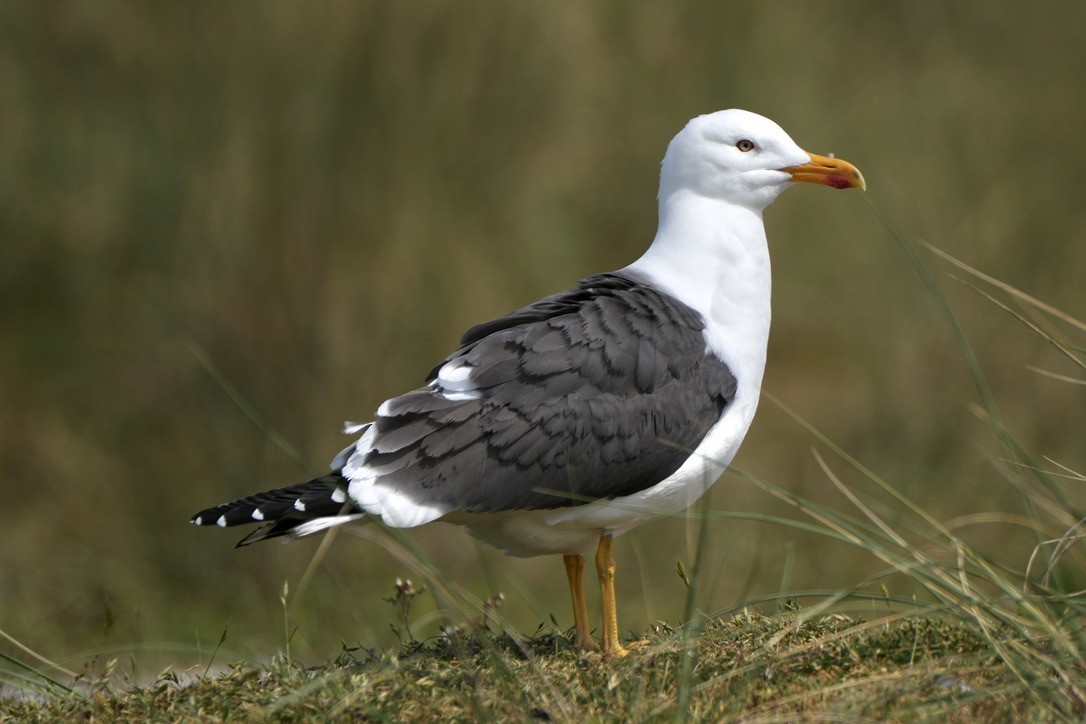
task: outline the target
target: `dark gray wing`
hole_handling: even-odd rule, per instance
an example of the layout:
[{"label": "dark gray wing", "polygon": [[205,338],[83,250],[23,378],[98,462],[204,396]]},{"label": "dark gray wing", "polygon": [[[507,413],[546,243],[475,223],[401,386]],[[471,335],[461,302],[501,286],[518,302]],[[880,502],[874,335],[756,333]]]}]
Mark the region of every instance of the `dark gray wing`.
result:
[{"label": "dark gray wing", "polygon": [[590,276],[569,292],[551,296],[499,319],[476,326],[464,335],[461,348],[443,362],[469,366],[476,399],[447,399],[436,380],[440,364],[428,377],[429,386],[390,400],[374,423],[376,432],[364,466],[378,475],[378,486],[394,489],[421,503],[474,512],[554,508],[628,495],[651,487],[677,470],[734,398],[737,381],[725,364],[706,352],[702,318],[694,310],[626,272]]}]

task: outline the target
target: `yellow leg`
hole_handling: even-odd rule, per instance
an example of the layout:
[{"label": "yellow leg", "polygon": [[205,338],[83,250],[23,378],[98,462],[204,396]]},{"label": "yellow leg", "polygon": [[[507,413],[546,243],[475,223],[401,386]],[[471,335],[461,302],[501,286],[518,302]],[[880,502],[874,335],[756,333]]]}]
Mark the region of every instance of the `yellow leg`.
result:
[{"label": "yellow leg", "polygon": [[570,589],[576,629],[576,647],[582,650],[590,650],[596,647],[590,635],[583,582],[583,573],[585,566],[585,557],[579,554],[563,555]]},{"label": "yellow leg", "polygon": [[603,535],[600,539],[595,561],[601,592],[601,600],[603,612],[602,655],[619,657],[627,655],[628,651],[621,643],[619,638],[614,583],[615,565],[611,549],[612,535]]}]

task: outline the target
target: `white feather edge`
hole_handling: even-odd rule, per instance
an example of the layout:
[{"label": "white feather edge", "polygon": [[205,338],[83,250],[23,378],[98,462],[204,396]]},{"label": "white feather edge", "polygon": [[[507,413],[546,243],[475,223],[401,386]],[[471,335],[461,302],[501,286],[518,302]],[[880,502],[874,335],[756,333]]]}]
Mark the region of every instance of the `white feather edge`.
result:
[{"label": "white feather edge", "polygon": [[329,516],[317,518],[306,522],[299,525],[290,532],[285,538],[284,542],[289,542],[297,538],[307,536],[320,531],[346,524],[365,517],[365,513],[358,513],[354,514],[341,516]]}]

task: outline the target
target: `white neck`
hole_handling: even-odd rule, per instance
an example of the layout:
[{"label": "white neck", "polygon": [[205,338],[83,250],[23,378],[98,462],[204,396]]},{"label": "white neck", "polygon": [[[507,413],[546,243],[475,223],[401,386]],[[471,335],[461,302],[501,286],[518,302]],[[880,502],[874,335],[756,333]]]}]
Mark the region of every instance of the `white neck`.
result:
[{"label": "white neck", "polygon": [[723,360],[736,376],[741,391],[757,391],[760,387],[765,362],[770,323],[771,276],[769,255],[761,211],[681,190],[664,196],[660,202],[658,231],[650,249],[626,269],[649,278],[652,283],[700,313],[706,321],[705,337],[708,350]]}]

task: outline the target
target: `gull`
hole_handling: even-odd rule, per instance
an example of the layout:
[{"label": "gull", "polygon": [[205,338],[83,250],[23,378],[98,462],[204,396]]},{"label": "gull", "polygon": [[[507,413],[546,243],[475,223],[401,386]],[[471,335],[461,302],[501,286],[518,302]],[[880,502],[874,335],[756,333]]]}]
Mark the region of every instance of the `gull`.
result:
[{"label": "gull", "polygon": [[574,287],[467,330],[458,348],[431,371],[422,387],[382,402],[369,422],[346,426],[358,438],[334,458],[329,475],[202,510],[190,520],[200,526],[264,523],[237,545],[282,536],[290,540],[347,523],[379,520],[394,528],[410,528],[437,521],[465,526],[473,536],[513,556],[562,555],[572,598],[577,647],[593,650],[583,583],[586,555],[594,546],[603,615],[600,649],[605,657],[626,655],[617,624],[612,538],[646,522],[681,511],[697,500],[730,464],[750,426],[758,404],[770,329],[771,272],[762,211],[794,183],[815,183],[838,189],[867,188],[859,169],[844,160],[804,152],[775,122],[751,112],[735,109],[695,117],[671,140],[661,165],[656,236],[642,256],[621,270],[588,276]]}]

